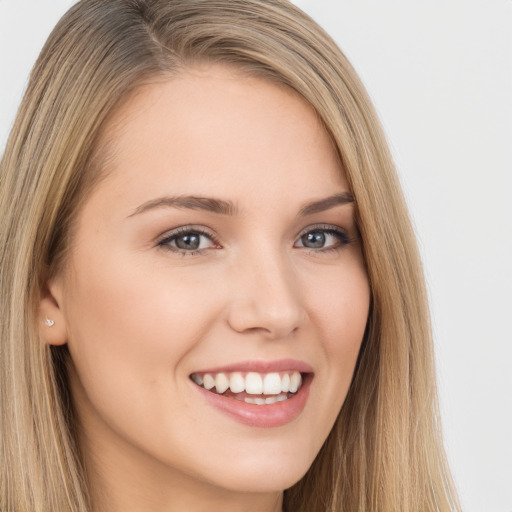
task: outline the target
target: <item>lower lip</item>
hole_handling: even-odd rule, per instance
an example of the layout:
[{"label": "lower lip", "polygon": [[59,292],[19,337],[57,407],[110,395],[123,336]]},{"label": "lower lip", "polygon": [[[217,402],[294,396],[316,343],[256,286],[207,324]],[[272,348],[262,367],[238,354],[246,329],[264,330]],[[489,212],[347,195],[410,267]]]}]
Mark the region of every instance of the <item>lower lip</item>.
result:
[{"label": "lower lip", "polygon": [[314,375],[308,374],[303,377],[303,383],[300,389],[289,399],[271,404],[265,404],[261,405],[251,404],[211,392],[193,383],[195,387],[208,402],[212,406],[231,417],[235,420],[243,424],[255,427],[266,428],[270,428],[282,426],[292,421],[299,416],[306,404],[309,394],[309,389]]}]

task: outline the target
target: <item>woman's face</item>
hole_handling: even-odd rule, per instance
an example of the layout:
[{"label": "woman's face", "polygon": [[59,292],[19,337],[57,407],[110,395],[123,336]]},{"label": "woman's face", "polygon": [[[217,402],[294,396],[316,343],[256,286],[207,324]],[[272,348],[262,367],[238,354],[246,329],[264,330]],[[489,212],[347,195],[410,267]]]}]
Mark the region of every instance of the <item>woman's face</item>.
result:
[{"label": "woman's face", "polygon": [[370,296],[348,185],[333,145],[314,112],[300,97],[284,88],[219,66],[191,69],[177,77],[144,87],[119,110],[107,131],[113,140],[108,175],[89,197],[79,214],[69,264],[48,286],[65,323],[71,359],[71,387],[82,430],[82,442],[90,464],[100,474],[126,475],[127,480],[165,475],[162,481],[234,491],[271,492],[291,487],[307,471],[335,422],[350,384],[367,319]]}]

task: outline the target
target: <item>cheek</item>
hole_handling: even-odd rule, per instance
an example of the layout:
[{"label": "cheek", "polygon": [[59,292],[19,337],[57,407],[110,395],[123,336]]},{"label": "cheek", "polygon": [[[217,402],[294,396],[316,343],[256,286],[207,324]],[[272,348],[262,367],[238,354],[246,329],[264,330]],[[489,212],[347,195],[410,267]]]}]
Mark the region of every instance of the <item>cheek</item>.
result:
[{"label": "cheek", "polygon": [[140,266],[136,260],[123,262],[121,258],[103,259],[98,258],[96,263],[90,259],[88,263],[78,261],[77,266],[86,270],[75,274],[76,278],[69,288],[67,304],[72,305],[66,312],[70,318],[72,334],[79,336],[79,332],[73,332],[76,326],[79,331],[95,333],[89,339],[93,343],[98,336],[113,344],[118,343],[122,346],[126,346],[131,338],[138,337],[138,342],[146,346],[161,342],[178,346],[181,339],[186,339],[207,320],[198,315],[198,311],[207,311],[207,297],[199,292],[204,289],[204,282],[200,279],[181,279],[164,267],[156,269],[154,265]]},{"label": "cheek", "polygon": [[326,307],[326,320],[324,324],[326,332],[325,338],[326,342],[326,351],[342,365],[345,370],[353,368],[359,352],[367,322],[370,300],[370,294],[366,277],[355,279],[345,288],[338,291]]},{"label": "cheek", "polygon": [[370,288],[366,271],[362,263],[358,263],[349,266],[332,268],[329,275],[322,282],[324,286],[317,286],[316,291],[311,298],[311,304],[312,324],[317,327],[320,342],[317,346],[326,371],[318,376],[318,388],[321,392],[318,398],[326,404],[323,410],[329,417],[328,424],[334,421],[344,401],[350,385],[367,323],[370,303]]},{"label": "cheek", "polygon": [[311,310],[315,317],[313,322],[321,331],[321,337],[325,351],[335,357],[348,352],[357,356],[367,322],[370,302],[370,289],[367,274],[362,262],[356,260],[348,264],[330,268],[325,275],[317,276],[315,283],[311,282],[309,289],[314,290],[311,294]]},{"label": "cheek", "polygon": [[172,374],[180,368],[179,363],[201,339],[217,316],[215,300],[199,292],[204,289],[204,282],[198,279],[175,280],[167,268],[144,267],[118,257],[76,262],[88,271],[77,274],[66,301],[66,315],[69,326],[69,348],[81,382],[88,393],[95,394],[102,400],[107,400],[106,389],[112,390],[112,396],[125,396],[129,389],[131,401],[147,402],[148,397],[162,381],[175,378]]}]

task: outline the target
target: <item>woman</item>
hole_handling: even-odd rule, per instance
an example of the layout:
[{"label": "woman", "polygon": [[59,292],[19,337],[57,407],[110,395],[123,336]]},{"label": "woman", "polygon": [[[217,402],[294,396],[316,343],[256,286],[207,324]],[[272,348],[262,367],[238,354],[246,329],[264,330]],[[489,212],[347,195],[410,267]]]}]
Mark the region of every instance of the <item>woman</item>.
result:
[{"label": "woman", "polygon": [[2,452],[1,509],[6,511],[199,510],[317,511],[456,510],[457,506],[440,439],[426,294],[413,234],[387,147],[371,104],[349,63],[329,37],[300,10],[285,1],[211,1],[83,0],[71,9],[53,31],[36,64],[1,164]]}]

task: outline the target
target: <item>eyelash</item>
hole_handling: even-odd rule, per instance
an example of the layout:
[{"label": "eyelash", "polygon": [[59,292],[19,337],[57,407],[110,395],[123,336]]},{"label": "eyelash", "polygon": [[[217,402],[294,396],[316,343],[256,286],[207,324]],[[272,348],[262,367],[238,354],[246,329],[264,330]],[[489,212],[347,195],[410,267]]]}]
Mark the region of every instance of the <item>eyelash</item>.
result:
[{"label": "eyelash", "polygon": [[217,238],[212,234],[200,228],[190,227],[185,227],[179,228],[169,234],[166,234],[164,238],[159,241],[157,245],[170,252],[172,252],[182,256],[192,256],[202,254],[205,249],[200,249],[187,251],[170,245],[170,243],[185,234],[192,234],[205,236],[215,244],[220,245]]},{"label": "eyelash", "polygon": [[332,236],[337,239],[337,243],[329,247],[316,249],[302,246],[305,249],[309,249],[309,253],[318,252],[323,254],[335,252],[338,252],[353,241],[349,235],[343,229],[329,225],[319,225],[308,228],[299,235],[298,240],[299,240],[304,236],[311,233],[318,233],[318,232]]},{"label": "eyelash", "polygon": [[[190,256],[200,255],[204,254],[207,249],[186,250],[171,246],[170,244],[181,236],[187,234],[198,235],[207,237],[213,244],[221,246],[218,239],[211,233],[200,228],[187,226],[179,228],[169,234],[168,232],[162,239],[157,242],[157,246],[165,250],[185,257]],[[339,241],[334,245],[329,247],[316,249],[299,246],[313,253],[329,253],[338,251],[353,242],[353,239],[349,237],[345,231],[337,227],[330,225],[320,225],[311,227],[304,231],[298,236],[297,240],[308,234],[318,232],[325,234],[334,236]]]}]

